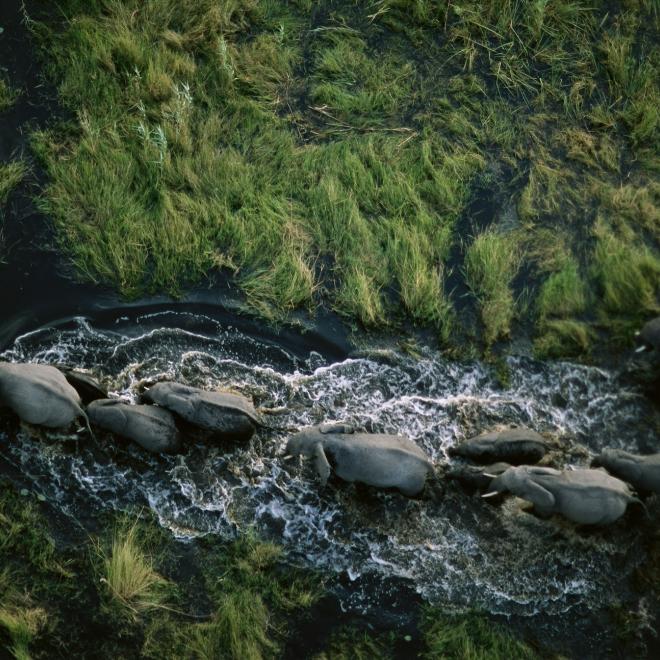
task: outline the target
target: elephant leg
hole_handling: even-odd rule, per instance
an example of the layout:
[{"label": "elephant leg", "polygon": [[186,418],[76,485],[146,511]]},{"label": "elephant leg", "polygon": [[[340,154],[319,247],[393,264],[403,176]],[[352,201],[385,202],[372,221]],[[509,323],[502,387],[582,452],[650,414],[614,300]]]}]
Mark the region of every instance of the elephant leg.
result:
[{"label": "elephant leg", "polygon": [[321,443],[318,443],[315,448],[314,453],[316,470],[317,470],[322,487],[326,486],[330,474],[331,468]]},{"label": "elephant leg", "polygon": [[525,499],[533,503],[535,511],[539,516],[547,515],[551,515],[554,509],[555,503],[555,497],[551,492],[530,478],[524,484],[524,491],[520,493],[515,492]]}]

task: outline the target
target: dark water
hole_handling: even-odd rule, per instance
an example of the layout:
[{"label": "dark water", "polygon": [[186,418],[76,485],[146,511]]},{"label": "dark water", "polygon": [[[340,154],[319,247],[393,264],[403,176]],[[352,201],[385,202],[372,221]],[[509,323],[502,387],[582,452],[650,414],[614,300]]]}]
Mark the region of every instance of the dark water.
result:
[{"label": "dark water", "polygon": [[[363,612],[380,605],[373,589],[359,587],[379,579],[400,578],[426,601],[461,608],[476,608],[516,618],[574,616],[601,609],[627,595],[629,576],[644,558],[634,515],[603,531],[580,532],[558,520],[541,521],[521,511],[520,502],[511,498],[499,509],[450,485],[442,501],[419,500],[337,484],[320,491],[311,469],[282,461],[287,432],[261,430],[249,444],[241,446],[210,446],[191,440],[183,456],[154,457],[133,446],[103,436],[96,448],[82,434],[78,451],[72,435],[52,433],[37,438],[10,425],[0,437],[1,454],[18,470],[32,479],[47,499],[65,513],[82,521],[100,511],[142,505],[152,508],[162,525],[184,540],[214,533],[226,539],[253,525],[263,535],[284,545],[290,562],[339,574],[357,588],[345,591],[345,607]],[[155,379],[175,379],[206,388],[232,389],[252,397],[257,405],[287,408],[285,413],[268,418],[273,427],[290,428],[326,421],[351,422],[378,431],[403,433],[413,438],[441,466],[447,463],[447,449],[463,438],[497,424],[522,423],[548,434],[567,450],[567,464],[586,465],[592,453],[607,445],[641,452],[658,448],[653,412],[639,392],[624,389],[613,374],[599,368],[563,363],[540,363],[526,358],[509,358],[511,385],[504,389],[485,365],[452,363],[429,349],[416,359],[387,350],[355,357],[339,357],[315,334],[272,337],[198,312],[158,310],[146,313],[129,311],[93,324],[81,318],[55,328],[45,328],[19,337],[0,357],[7,360],[77,365],[101,377],[114,396],[133,402],[141,383]]]}]

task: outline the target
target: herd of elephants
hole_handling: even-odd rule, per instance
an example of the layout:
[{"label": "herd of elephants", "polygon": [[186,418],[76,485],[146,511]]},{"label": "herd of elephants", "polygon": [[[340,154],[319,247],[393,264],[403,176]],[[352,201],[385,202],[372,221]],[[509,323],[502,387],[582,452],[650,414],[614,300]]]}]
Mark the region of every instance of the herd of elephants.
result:
[{"label": "herd of elephants", "polygon": [[[102,386],[87,374],[73,369],[28,363],[0,363],[0,406],[9,407],[24,423],[51,428],[66,428],[82,417],[92,438],[92,427],[113,433],[135,442],[151,453],[177,453],[182,447],[180,426],[190,425],[215,438],[248,441],[259,427],[267,427],[249,399],[237,394],[205,390],[174,382],[159,382],[144,390],[137,405],[110,398]],[[490,431],[459,443],[448,452],[459,459],[448,475],[459,479],[488,498],[510,493],[531,503],[533,513],[541,517],[559,514],[579,525],[604,525],[612,523],[625,514],[628,504],[640,501],[635,497],[660,492],[660,453],[642,456],[615,449],[606,449],[594,458],[589,469],[560,469],[537,465],[549,451],[548,444],[540,434],[528,428],[517,427]],[[340,479],[380,488],[393,488],[410,497],[421,496],[428,481],[437,481],[439,477],[431,460],[415,442],[402,435],[363,432],[345,424],[322,424],[295,431],[289,436],[283,461],[299,455],[312,459],[321,482],[324,486],[332,472]],[[648,351],[660,357],[660,321],[660,316],[648,322],[638,334],[639,352]]]}]

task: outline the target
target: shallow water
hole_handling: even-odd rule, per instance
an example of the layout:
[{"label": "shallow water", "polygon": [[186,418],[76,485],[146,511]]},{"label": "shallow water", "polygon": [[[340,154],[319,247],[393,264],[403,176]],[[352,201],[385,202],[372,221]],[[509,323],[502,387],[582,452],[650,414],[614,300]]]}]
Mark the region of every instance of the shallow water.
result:
[{"label": "shallow water", "polygon": [[[87,519],[102,510],[148,505],[164,526],[183,539],[216,532],[225,539],[252,525],[263,535],[284,544],[291,562],[349,575],[350,580],[372,576],[406,578],[427,601],[523,617],[597,608],[620,597],[630,573],[643,558],[635,550],[640,534],[628,518],[602,532],[579,532],[558,520],[541,521],[521,511],[518,500],[510,499],[497,508],[450,485],[443,500],[409,500],[401,496],[335,483],[320,491],[310,467],[281,460],[288,432],[261,430],[247,446],[211,446],[190,438],[184,455],[154,458],[138,448],[103,435],[95,447],[84,434],[34,437],[25,429],[6,423],[0,438],[1,453],[23,473],[30,476],[44,496],[74,518]],[[61,328],[40,330],[19,337],[1,359],[66,364],[93,370],[117,397],[133,402],[141,384],[157,379],[175,379],[206,388],[230,388],[252,397],[258,406],[287,408],[285,413],[266,417],[269,424],[282,429],[329,421],[349,422],[376,431],[405,433],[425,449],[438,465],[448,464],[447,449],[458,441],[497,424],[525,424],[550,435],[568,450],[568,463],[586,465],[591,453],[605,446],[647,451],[658,448],[651,411],[641,394],[624,389],[613,374],[598,368],[510,357],[511,384],[504,389],[490,369],[479,363],[453,363],[426,349],[418,359],[386,350],[333,362],[313,351],[314,337],[301,337],[295,352],[206,316],[189,313],[161,312],[120,318],[101,329],[80,318]],[[372,594],[355,590],[345,607],[368,610]]]}]

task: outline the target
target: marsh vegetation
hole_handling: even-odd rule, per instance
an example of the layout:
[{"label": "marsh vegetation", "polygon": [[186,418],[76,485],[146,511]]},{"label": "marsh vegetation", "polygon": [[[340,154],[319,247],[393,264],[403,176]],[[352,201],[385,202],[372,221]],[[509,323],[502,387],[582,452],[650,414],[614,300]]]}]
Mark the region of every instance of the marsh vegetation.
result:
[{"label": "marsh vegetation", "polygon": [[[543,356],[587,355],[596,335],[624,344],[641,320],[658,311],[660,225],[658,173],[658,7],[652,0],[593,3],[570,0],[543,2],[495,1],[381,0],[368,3],[256,0],[246,2],[105,0],[95,2],[63,1],[55,21],[34,24],[62,102],[76,119],[35,136],[35,146],[51,177],[41,203],[55,225],[60,245],[83,279],[112,284],[128,297],[162,289],[174,294],[218,267],[235,278],[253,309],[274,318],[324,302],[363,326],[380,328],[406,320],[435,329],[442,343],[461,343],[467,335],[481,337],[485,347],[533,324],[536,352]],[[481,201],[490,209],[484,222],[473,219],[474,203]]]},{"label": "marsh vegetation", "polygon": [[[0,646],[18,660],[57,657],[63,653],[80,657],[169,658],[258,660],[283,656],[289,640],[324,593],[323,581],[317,573],[285,565],[280,547],[246,533],[230,544],[213,538],[193,544],[179,544],[148,515],[140,511],[106,518],[98,531],[89,535],[67,522],[58,528],[58,544],[50,535],[51,524],[39,508],[47,506],[26,490],[19,493],[5,484],[0,489],[0,557],[3,567],[0,577]],[[438,609],[427,608],[418,636],[426,657],[505,658],[536,658],[532,649],[480,615],[447,616]],[[330,630],[318,635],[316,659],[395,657],[394,646],[410,643],[397,628],[375,633],[331,622]]]}]

